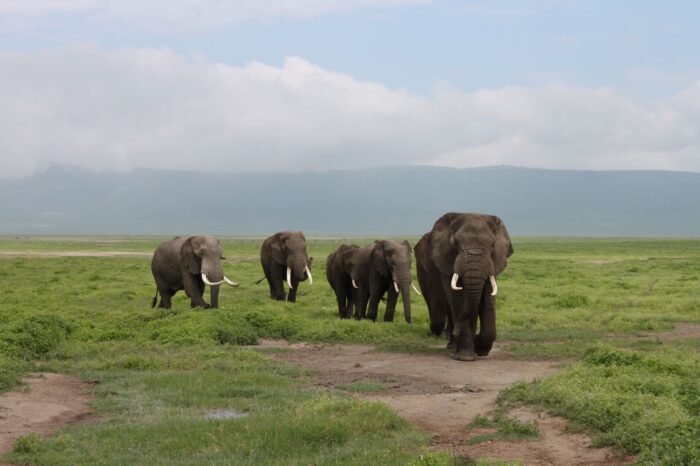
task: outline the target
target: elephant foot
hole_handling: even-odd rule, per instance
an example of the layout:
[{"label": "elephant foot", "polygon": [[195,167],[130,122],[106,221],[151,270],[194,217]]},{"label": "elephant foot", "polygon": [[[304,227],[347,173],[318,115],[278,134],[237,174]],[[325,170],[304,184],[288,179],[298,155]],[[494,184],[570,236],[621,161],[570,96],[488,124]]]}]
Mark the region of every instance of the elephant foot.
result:
[{"label": "elephant foot", "polygon": [[447,344],[446,347],[448,349],[456,349],[456,342],[454,339],[450,339]]},{"label": "elephant foot", "polygon": [[463,350],[464,351],[459,351],[452,354],[451,357],[456,360],[463,361],[473,361],[476,359],[476,355],[472,352],[470,352]]}]

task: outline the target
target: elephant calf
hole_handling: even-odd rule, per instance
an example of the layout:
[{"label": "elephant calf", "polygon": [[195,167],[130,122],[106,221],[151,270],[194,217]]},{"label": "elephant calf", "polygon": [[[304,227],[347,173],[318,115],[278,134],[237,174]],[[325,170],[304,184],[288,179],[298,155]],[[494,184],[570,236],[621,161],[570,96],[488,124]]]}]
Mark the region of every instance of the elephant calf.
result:
[{"label": "elephant calf", "polygon": [[[295,302],[299,282],[308,279],[311,286],[313,280],[310,270],[313,258],[309,258],[306,247],[305,235],[300,231],[287,230],[273,235],[265,239],[262,245],[260,255],[262,267],[269,286],[271,299],[282,300],[286,299],[290,302]],[[285,279],[290,291],[285,295],[284,285]]]},{"label": "elephant calf", "polygon": [[[152,259],[151,267],[157,288],[151,307],[155,307],[159,292],[161,297],[159,308],[171,309],[171,298],[179,290],[184,289],[186,294],[191,300],[191,307],[218,308],[219,284],[226,283],[234,287],[239,285],[225,277],[221,266],[222,252],[219,240],[211,236],[192,236],[188,237],[177,237],[158,246]],[[203,296],[205,285],[210,285],[211,305],[205,302]]]},{"label": "elephant calf", "polygon": [[369,258],[372,247],[361,248],[354,245],[341,245],[337,250],[328,255],[326,263],[326,273],[328,281],[337,296],[339,318],[347,318],[353,316],[358,319],[365,317],[366,308],[369,297]]}]

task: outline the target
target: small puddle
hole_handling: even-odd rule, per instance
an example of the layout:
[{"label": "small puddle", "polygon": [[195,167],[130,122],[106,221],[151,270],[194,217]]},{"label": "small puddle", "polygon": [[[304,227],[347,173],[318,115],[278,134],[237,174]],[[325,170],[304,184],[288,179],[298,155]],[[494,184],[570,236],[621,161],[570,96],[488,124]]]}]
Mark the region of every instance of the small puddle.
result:
[{"label": "small puddle", "polygon": [[220,409],[218,410],[214,410],[207,413],[204,418],[210,420],[238,419],[247,417],[248,413],[241,412],[234,410],[228,410]]}]

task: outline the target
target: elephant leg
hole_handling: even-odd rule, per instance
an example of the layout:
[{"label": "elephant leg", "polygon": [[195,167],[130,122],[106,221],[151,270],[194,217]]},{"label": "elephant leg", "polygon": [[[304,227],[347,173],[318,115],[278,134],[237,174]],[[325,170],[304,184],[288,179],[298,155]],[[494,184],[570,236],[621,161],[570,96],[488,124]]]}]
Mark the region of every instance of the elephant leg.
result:
[{"label": "elephant leg", "polygon": [[496,326],[495,297],[488,295],[484,298],[479,314],[479,323],[480,327],[479,332],[475,339],[475,348],[477,355],[482,356],[488,355],[496,338]]},{"label": "elephant leg", "polygon": [[175,292],[169,288],[162,288],[164,289],[159,288],[159,293],[161,298],[159,303],[158,308],[171,309],[171,299]]},{"label": "elephant leg", "polygon": [[346,318],[356,317],[358,313],[358,295],[357,290],[350,285],[348,299],[348,307],[347,311]]},{"label": "elephant leg", "polygon": [[367,317],[367,307],[369,298],[369,294],[361,287],[357,292],[357,302],[355,318],[358,320],[363,319]]},{"label": "elephant leg", "polygon": [[386,310],[384,316],[384,322],[393,322],[396,305],[397,305],[398,295],[392,286],[387,292],[387,301]]},{"label": "elephant leg", "polygon": [[453,334],[454,326],[452,316],[448,308],[447,317],[447,334],[448,338],[447,349],[456,349],[456,338]]},{"label": "elephant leg", "polygon": [[368,309],[367,314],[367,319],[375,321],[377,316],[379,303],[382,295],[378,293],[371,293],[369,299]]},{"label": "elephant leg", "polygon": [[209,305],[203,300],[203,293],[204,285],[200,277],[196,277],[186,272],[183,276],[183,284],[186,294],[191,298],[191,307],[199,307],[208,308]]},{"label": "elephant leg", "polygon": [[292,284],[292,288],[288,291],[287,297],[287,301],[292,302],[292,303],[296,302],[296,297],[299,286],[300,281],[293,276],[292,276],[291,280]]},{"label": "elephant leg", "polygon": [[286,298],[286,292],[285,294],[283,283],[285,279],[285,271],[284,267],[280,266],[273,265],[270,270],[270,278],[268,282],[270,286],[271,298],[280,301],[284,301]]},{"label": "elephant leg", "polygon": [[347,311],[347,300],[346,291],[343,286],[339,286],[336,292],[336,296],[337,300],[339,318],[345,318]]}]

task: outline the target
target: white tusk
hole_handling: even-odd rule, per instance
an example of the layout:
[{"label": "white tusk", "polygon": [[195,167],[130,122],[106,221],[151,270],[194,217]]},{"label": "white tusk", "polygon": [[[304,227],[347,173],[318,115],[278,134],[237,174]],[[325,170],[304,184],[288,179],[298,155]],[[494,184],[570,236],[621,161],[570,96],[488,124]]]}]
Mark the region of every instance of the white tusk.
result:
[{"label": "white tusk", "polygon": [[413,283],[411,285],[415,292],[420,296],[422,296],[422,293],[417,289]]},{"label": "white tusk", "polygon": [[294,289],[293,288],[291,281],[291,267],[288,266],[287,269],[287,282],[290,289]]},{"label": "white tusk", "polygon": [[359,288],[356,283],[354,279],[352,279],[352,284],[353,288],[358,289],[359,289]]},{"label": "white tusk", "polygon": [[457,281],[459,277],[460,276],[456,273],[454,273],[452,277],[451,284],[452,291],[453,290],[458,291],[463,289],[462,287],[458,287],[457,285]]},{"label": "white tusk", "polygon": [[399,293],[399,287],[396,281],[394,281],[393,284],[394,284],[394,288],[397,293]]},{"label": "white tusk", "polygon": [[496,280],[494,275],[490,275],[490,280],[492,288],[493,292],[492,290],[491,296],[496,296],[498,291],[498,288]]},{"label": "white tusk", "polygon": [[312,285],[313,283],[313,281],[311,273],[309,268],[308,265],[305,268],[305,270],[307,274],[309,281],[309,285]]},{"label": "white tusk", "polygon": [[236,282],[232,281],[225,276],[224,276],[223,280],[229,285],[233,287],[237,287],[240,285]]},{"label": "white tusk", "polygon": [[213,282],[209,281],[205,273],[203,271],[201,274],[201,277],[204,283],[209,286],[215,286],[225,282],[222,280],[223,281]]}]

